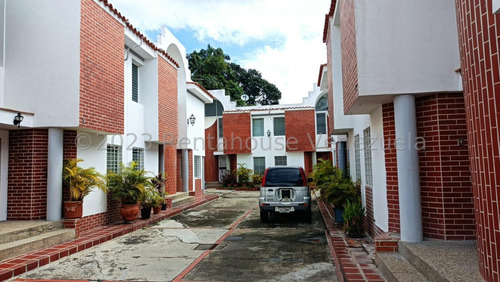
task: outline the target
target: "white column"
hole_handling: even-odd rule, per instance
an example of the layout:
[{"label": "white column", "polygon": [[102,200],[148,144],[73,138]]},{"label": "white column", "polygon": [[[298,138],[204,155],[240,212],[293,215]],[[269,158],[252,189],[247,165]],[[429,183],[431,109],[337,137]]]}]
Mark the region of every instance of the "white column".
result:
[{"label": "white column", "polygon": [[189,168],[190,170],[189,161],[189,157],[188,150],[186,149],[182,149],[182,166],[183,192],[189,192]]},{"label": "white column", "polygon": [[395,126],[397,161],[399,199],[401,240],[407,242],[422,242],[423,237],[421,201],[418,153],[416,146],[417,128],[416,120],[415,97],[412,95],[401,95],[394,98]]},{"label": "white column", "polygon": [[63,159],[63,129],[49,128],[48,133],[48,151],[47,174],[47,221],[56,221],[61,220],[62,216],[61,212],[62,204],[62,181]]}]

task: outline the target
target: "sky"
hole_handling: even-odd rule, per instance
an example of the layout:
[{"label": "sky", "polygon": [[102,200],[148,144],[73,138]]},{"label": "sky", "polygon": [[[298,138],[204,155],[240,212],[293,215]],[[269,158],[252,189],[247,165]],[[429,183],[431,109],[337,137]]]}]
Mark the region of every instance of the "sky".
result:
[{"label": "sky", "polygon": [[320,65],[326,63],[326,46],[322,41],[325,14],[329,11],[330,0],[140,0],[110,0],[109,2],[139,30],[154,42],[162,27],[166,26],[186,48],[187,53],[207,48],[208,43],[213,47],[219,47],[231,57],[231,61],[247,69],[252,68],[261,72],[264,78],[278,87],[282,93],[280,104],[301,103],[303,97],[307,97],[309,91],[313,91],[313,84],[317,83]]}]

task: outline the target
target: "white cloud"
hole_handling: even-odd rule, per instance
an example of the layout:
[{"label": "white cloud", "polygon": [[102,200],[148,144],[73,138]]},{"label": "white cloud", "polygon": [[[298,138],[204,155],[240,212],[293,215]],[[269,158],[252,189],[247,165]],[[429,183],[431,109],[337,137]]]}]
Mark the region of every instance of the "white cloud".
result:
[{"label": "white cloud", "polygon": [[[166,25],[169,29],[188,28],[195,31],[195,37],[199,40],[236,44],[241,46],[254,41],[273,41],[273,45],[264,46],[248,54],[229,54],[233,58],[239,58],[239,64],[246,68],[254,68],[262,72],[265,78],[279,87],[283,94],[282,103],[301,102],[301,97],[306,96],[308,91],[312,90],[312,84],[316,81],[320,65],[326,62],[326,48],[322,41],[324,16],[328,11],[330,0],[314,0],[310,1],[298,0],[188,0],[181,1],[175,0],[150,0],[146,1],[128,0],[110,0],[112,4],[129,19],[134,26],[143,31],[150,30],[156,30]],[[279,44],[275,44],[277,39],[283,39]]]}]

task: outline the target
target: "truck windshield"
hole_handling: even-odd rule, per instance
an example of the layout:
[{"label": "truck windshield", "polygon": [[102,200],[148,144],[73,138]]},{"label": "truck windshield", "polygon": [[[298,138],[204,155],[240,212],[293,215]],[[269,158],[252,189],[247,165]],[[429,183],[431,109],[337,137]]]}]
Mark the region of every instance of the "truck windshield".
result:
[{"label": "truck windshield", "polygon": [[274,169],[268,169],[265,180],[265,187],[276,187],[280,186],[293,187],[298,187],[303,186],[303,177],[298,168],[278,168]]}]

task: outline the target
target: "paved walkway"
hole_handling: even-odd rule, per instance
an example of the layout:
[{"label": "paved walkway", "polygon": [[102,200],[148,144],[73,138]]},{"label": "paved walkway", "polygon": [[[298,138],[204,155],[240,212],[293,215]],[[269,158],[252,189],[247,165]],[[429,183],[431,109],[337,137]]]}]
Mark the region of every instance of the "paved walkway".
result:
[{"label": "paved walkway", "polygon": [[[179,207],[168,209],[157,215],[152,215],[150,219],[144,220],[139,219],[130,224],[115,224],[102,227],[82,233],[80,237],[74,240],[52,247],[34,251],[20,256],[5,260],[0,263],[0,281],[3,281],[39,267],[58,260],[67,256],[95,246],[112,239],[153,224],[167,218],[171,217],[189,209],[216,199],[220,196],[212,195],[205,195],[190,203]],[[19,279],[15,281],[29,281]],[[31,281],[38,281],[36,280],[28,280]],[[52,281],[50,280],[42,280],[45,281]]]},{"label": "paved walkway", "polygon": [[345,281],[371,281],[369,282],[385,281],[385,280],[376,266],[374,260],[374,244],[371,238],[352,239],[347,237],[342,230],[335,225],[333,210],[331,206],[326,204],[319,198],[317,200],[318,206],[324,220],[327,238],[331,253],[336,266],[338,279],[340,282]]}]

